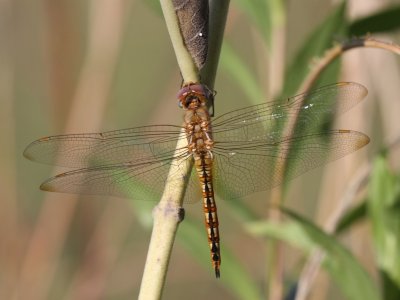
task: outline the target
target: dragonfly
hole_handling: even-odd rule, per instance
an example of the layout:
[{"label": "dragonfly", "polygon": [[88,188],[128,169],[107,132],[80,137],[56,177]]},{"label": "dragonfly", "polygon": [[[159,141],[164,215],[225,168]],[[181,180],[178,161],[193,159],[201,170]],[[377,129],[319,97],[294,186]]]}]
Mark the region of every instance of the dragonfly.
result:
[{"label": "dragonfly", "polygon": [[[202,199],[212,264],[216,277],[220,277],[221,262],[219,224],[215,196],[228,200],[242,198],[253,193],[270,189],[323,164],[340,158],[361,148],[369,143],[369,137],[361,132],[339,129],[330,129],[335,115],[345,112],[361,101],[367,94],[367,89],[359,83],[343,82],[333,84],[279,101],[267,102],[235,110],[211,119],[206,107],[214,93],[204,85],[195,83],[184,86],[178,93],[178,103],[184,110],[184,125],[156,125],[96,133],[69,134],[44,137],[33,142],[24,150],[24,156],[30,160],[76,169],[55,176],[45,181],[40,187],[44,191],[125,197],[141,200],[159,199],[168,178],[168,186],[172,188],[185,180],[187,184],[184,198],[185,203],[192,203]],[[295,127],[287,129],[288,122],[296,117]],[[194,167],[187,175],[186,165],[194,161]],[[174,172],[169,172],[172,165]]]}]

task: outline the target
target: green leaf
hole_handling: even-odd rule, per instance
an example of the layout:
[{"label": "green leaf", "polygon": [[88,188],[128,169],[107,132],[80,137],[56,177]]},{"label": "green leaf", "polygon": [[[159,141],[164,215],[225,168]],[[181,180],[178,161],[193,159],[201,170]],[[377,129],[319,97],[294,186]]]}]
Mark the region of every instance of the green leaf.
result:
[{"label": "green leaf", "polygon": [[[261,299],[260,292],[258,286],[251,278],[247,272],[239,262],[239,258],[236,258],[222,243],[221,248],[221,256],[222,260],[221,269],[221,282],[240,299]],[[189,219],[186,219],[180,226],[177,237],[181,243],[187,250],[201,265],[210,270],[210,276],[214,276],[214,270],[212,270],[208,243],[205,228],[198,223],[191,222]]]},{"label": "green leaf", "polygon": [[266,39],[268,41],[270,40],[271,32],[271,16],[272,12],[268,9],[268,5],[267,1],[263,0],[254,0],[250,1],[246,0],[235,0],[236,4],[248,15],[249,19],[253,21]]},{"label": "green leaf", "polygon": [[364,219],[367,215],[367,205],[365,201],[363,201],[354,207],[350,210],[340,219],[336,229],[335,232],[337,234],[344,232],[346,230],[356,223]]},{"label": "green leaf", "polygon": [[221,67],[225,69],[227,73],[231,75],[242,89],[250,101],[252,101],[254,104],[259,103],[260,99],[264,98],[262,90],[260,89],[256,79],[252,73],[248,68],[245,62],[241,59],[230,45],[226,41],[223,43],[220,60]]},{"label": "green leaf", "polygon": [[304,250],[304,251],[309,252],[317,247],[321,248],[325,251],[326,255],[324,262],[324,266],[344,294],[348,299],[361,300],[375,300],[380,299],[377,288],[372,280],[360,264],[349,251],[338,242],[335,237],[326,233],[309,221],[291,211],[284,209],[284,212],[291,217],[292,221],[281,224],[271,224],[266,222],[253,224],[250,228],[251,232],[256,232],[260,235],[265,235],[285,241]]},{"label": "green leaf", "polygon": [[386,272],[382,270],[381,270],[380,274],[382,285],[383,295],[383,299],[388,300],[396,300],[400,299],[400,286],[394,282]]},{"label": "green leaf", "polygon": [[286,16],[285,1],[281,0],[254,0],[250,1],[246,0],[236,0],[236,4],[240,7],[243,12],[248,15],[249,19],[255,23],[256,27],[261,33],[269,47],[271,46],[271,37],[273,29],[277,27],[282,27],[284,24]]},{"label": "green leaf", "polygon": [[[303,45],[294,58],[290,66],[287,68],[285,76],[283,94],[287,96],[295,94],[308,73],[313,59],[317,59],[319,57],[329,48],[333,46],[333,41],[340,36],[345,36],[346,29],[347,27],[345,19],[345,15],[346,1],[343,1],[321,25],[317,27],[307,40],[306,39]],[[324,79],[330,83],[335,82],[337,77],[337,71],[331,76]]]},{"label": "green leaf", "polygon": [[299,248],[306,252],[310,252],[314,249],[316,245],[310,237],[305,231],[303,227],[298,224],[294,222],[286,222],[282,224],[275,223],[268,221],[259,221],[255,222],[251,222],[246,225],[246,229],[253,235],[257,237],[264,237],[266,236],[277,240],[281,240]]},{"label": "green leaf", "polygon": [[349,27],[349,36],[356,36],[365,35],[370,33],[385,32],[392,31],[396,30],[400,28],[400,6],[396,6],[373,15],[354,21]]},{"label": "green leaf", "polygon": [[[345,13],[346,3],[344,0],[333,12],[311,35],[305,42],[300,50],[295,57],[293,62],[286,71],[283,91],[282,94],[286,96],[295,94],[310,71],[310,66],[313,60],[321,57],[326,50],[333,46],[333,41],[340,35],[345,35],[346,30]],[[336,82],[340,71],[340,61],[336,60],[328,66],[328,68],[322,72],[315,85],[317,85]],[[302,136],[308,132],[318,132],[322,129],[320,127],[329,124],[321,119],[321,122],[315,122],[312,124],[303,124],[306,126],[300,126],[300,124],[296,124],[295,131],[295,135],[299,132]],[[297,164],[296,160],[286,162],[289,170],[291,164]],[[296,153],[296,149],[291,148],[290,151]],[[286,190],[288,180],[283,188]],[[293,154],[293,156],[302,157],[299,155]],[[302,148],[299,145],[298,149]],[[278,128],[274,130],[280,130]]]},{"label": "green leaf", "polygon": [[261,217],[258,215],[250,209],[248,204],[240,198],[233,198],[229,200],[229,212],[236,217],[242,222],[250,222],[258,220]]},{"label": "green leaf", "polygon": [[400,287],[400,204],[400,176],[392,174],[388,167],[386,159],[380,155],[375,161],[371,179],[368,203],[368,214],[371,220],[374,245],[376,252],[378,263],[381,269],[386,272],[388,277]]}]

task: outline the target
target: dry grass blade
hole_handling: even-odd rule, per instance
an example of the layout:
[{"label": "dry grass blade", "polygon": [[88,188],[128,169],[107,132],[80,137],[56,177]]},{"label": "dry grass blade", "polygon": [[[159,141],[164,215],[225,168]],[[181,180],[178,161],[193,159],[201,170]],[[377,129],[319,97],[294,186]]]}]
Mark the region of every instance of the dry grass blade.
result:
[{"label": "dry grass blade", "polygon": [[[126,13],[125,1],[119,1],[111,3],[107,1],[90,1],[90,19],[88,39],[88,48],[81,72],[77,88],[73,100],[70,114],[66,127],[66,132],[82,130],[82,127],[97,131],[100,126],[105,109],[117,56],[119,51],[120,42]],[[55,195],[47,193],[23,261],[18,286],[27,288],[15,290],[15,297],[26,299],[45,299],[49,291],[56,270],[58,258],[59,258],[74,214],[78,196],[72,196],[66,201],[54,201]],[[91,112],[90,118],[82,114],[87,111]],[[97,72],[98,68],[102,69],[101,75]]]}]

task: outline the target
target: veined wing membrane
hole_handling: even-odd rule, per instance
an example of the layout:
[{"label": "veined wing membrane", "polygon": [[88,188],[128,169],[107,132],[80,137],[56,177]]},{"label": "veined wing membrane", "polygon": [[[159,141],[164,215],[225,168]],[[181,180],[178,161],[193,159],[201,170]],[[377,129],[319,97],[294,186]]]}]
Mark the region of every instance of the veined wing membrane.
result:
[{"label": "veined wing membrane", "polygon": [[[187,176],[184,172],[187,163],[190,163],[191,157],[184,154],[180,156],[177,156],[175,160],[168,159],[142,163],[134,164],[129,163],[116,165],[108,165],[81,169],[68,172],[50,178],[41,185],[42,190],[65,193],[69,193],[93,195],[105,195],[129,198],[136,200],[148,200],[159,201],[165,186],[170,168],[173,163],[176,168],[175,172],[170,176],[168,188],[174,188],[175,185],[179,185],[186,180]],[[201,190],[199,185],[199,181],[194,172],[189,175],[185,199],[186,202],[195,202],[201,198]]]},{"label": "veined wing membrane", "polygon": [[40,139],[33,142],[25,149],[24,154],[28,159],[48,164],[55,164],[61,166],[79,168],[131,162],[132,164],[155,161],[159,159],[172,158],[179,138],[181,127],[168,125],[159,125],[157,126],[146,126],[100,133],[82,134],[72,134],[53,136]]},{"label": "veined wing membrane", "polygon": [[287,138],[272,144],[268,139],[245,142],[228,142],[217,144],[215,148],[214,177],[217,195],[224,199],[230,199],[245,196],[252,193],[270,189],[282,183],[281,166],[282,160],[286,158],[283,153],[287,153],[284,180],[289,180],[323,164],[340,158],[363,147],[369,143],[369,138],[362,133],[348,130],[333,130],[325,132]]},{"label": "veined wing membrane", "polygon": [[[215,155],[214,172],[217,193],[223,198],[241,197],[256,192],[266,190],[281,184],[283,180],[291,179],[323,164],[340,158],[364,146],[369,142],[369,138],[364,134],[347,130],[328,130],[321,126],[330,122],[332,117],[336,114],[343,113],[361,101],[367,94],[366,88],[356,83],[338,83],[292,97],[286,101],[261,104],[230,112],[219,117],[213,121],[213,135],[215,142],[214,151]],[[296,128],[284,136],[283,129],[287,120],[298,113]],[[277,167],[282,165],[286,153],[285,175],[281,176],[282,170]],[[305,126],[305,131],[296,130]]]},{"label": "veined wing membrane", "polygon": [[271,142],[279,142],[282,138],[282,129],[287,120],[298,114],[297,126],[313,126],[329,122],[335,114],[339,114],[348,110],[360,102],[367,94],[367,89],[363,86],[357,83],[343,82],[325,86],[307,93],[300,94],[283,101],[276,101],[252,106],[226,113],[216,118],[212,122],[213,134],[215,142],[242,141],[264,140],[267,139]]},{"label": "veined wing membrane", "polygon": [[[43,138],[31,143],[23,153],[29,159],[48,164],[56,164],[60,166],[80,168],[128,162],[137,163],[172,157],[178,140],[181,127],[168,125],[161,125],[157,126],[146,126],[106,132],[102,133],[61,135]],[[285,122],[289,118],[300,109],[298,123],[303,124],[307,123],[312,124],[321,119],[324,115],[344,112],[359,102],[367,93],[366,89],[361,85],[354,83],[338,83],[290,98],[285,103],[275,102],[262,104],[241,109],[225,114],[213,120],[213,135],[216,143],[228,141],[249,141],[268,138],[272,143],[281,140],[281,128]],[[336,108],[331,104],[336,98],[338,102]]]},{"label": "veined wing membrane", "polygon": [[[282,151],[288,155],[284,179],[291,179],[326,162],[337,159],[360,148],[369,142],[369,138],[361,133],[345,130],[334,130],[321,132],[319,125],[328,122],[326,118],[348,110],[362,100],[368,92],[363,86],[355,83],[339,83],[293,97],[282,103],[276,102],[248,107],[225,114],[212,121],[214,147],[216,192],[224,198],[239,197],[271,188],[282,183],[281,171],[278,167],[284,158]],[[142,194],[148,193],[158,199],[164,187],[171,162],[185,163],[189,154],[187,146],[175,151],[176,144],[180,138],[181,126],[147,126],[94,134],[79,134],[55,136],[37,140],[27,147],[23,155],[37,161],[84,169],[68,172],[51,178],[42,185],[43,189],[61,192],[112,195],[140,199]],[[187,203],[198,199],[200,190],[198,181],[192,169],[186,194]],[[287,120],[298,113],[297,125],[313,127],[305,132],[295,130],[283,137],[283,128]],[[177,184],[188,175],[178,170],[173,177]],[[327,157],[328,152],[332,153]]]}]

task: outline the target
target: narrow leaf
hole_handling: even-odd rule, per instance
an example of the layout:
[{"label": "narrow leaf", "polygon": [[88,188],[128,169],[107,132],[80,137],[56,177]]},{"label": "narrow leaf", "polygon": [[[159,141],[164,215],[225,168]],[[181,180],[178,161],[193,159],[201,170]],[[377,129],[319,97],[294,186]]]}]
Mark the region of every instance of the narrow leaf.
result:
[{"label": "narrow leaf", "polygon": [[394,282],[391,278],[385,271],[381,270],[380,274],[382,285],[383,295],[383,299],[386,300],[396,300],[400,299],[400,286],[395,282]]},{"label": "narrow leaf", "polygon": [[[228,290],[232,291],[237,298],[242,299],[261,299],[259,288],[251,278],[247,272],[239,262],[239,259],[234,256],[225,245],[221,244],[221,256],[222,260],[221,269],[221,277],[219,280],[226,286]],[[209,249],[205,229],[201,224],[191,222],[188,218],[179,227],[178,238],[181,243],[188,251],[199,263],[210,271],[210,276],[214,276],[214,271],[212,270]]]},{"label": "narrow leaf", "polygon": [[385,158],[381,156],[376,159],[372,175],[371,180],[368,204],[368,212],[372,225],[373,239],[379,265],[381,269],[387,273],[391,280],[400,286],[400,195],[400,176],[393,175],[388,168],[387,162]]},{"label": "narrow leaf", "polygon": [[285,241],[308,252],[317,247],[321,248],[327,253],[324,262],[324,266],[344,294],[348,299],[361,300],[375,300],[380,299],[377,289],[373,281],[360,264],[349,251],[338,242],[335,237],[324,232],[309,221],[291,211],[284,209],[284,212],[291,217],[292,221],[281,224],[277,224],[273,225],[266,222],[259,224],[252,224],[250,230],[261,235],[265,235]]},{"label": "narrow leaf", "polygon": [[270,40],[271,32],[271,16],[272,12],[268,9],[268,5],[267,1],[261,0],[254,0],[250,1],[246,0],[235,0],[236,4],[242,9],[256,25],[262,34],[268,42]]},{"label": "narrow leaf", "polygon": [[[317,27],[308,39],[307,38],[294,58],[292,63],[286,71],[284,84],[283,94],[287,96],[292,95],[296,93],[301,83],[308,73],[313,59],[316,59],[322,55],[328,48],[332,47],[334,40],[345,33],[346,29],[345,15],[346,1],[343,1],[321,25]],[[336,78],[331,78],[332,80],[327,79],[332,82],[336,82]]]},{"label": "narrow leaf", "polygon": [[352,226],[356,223],[365,219],[367,215],[367,206],[365,200],[354,207],[350,210],[340,219],[336,229],[335,233],[338,234],[343,232]]},{"label": "narrow leaf", "polygon": [[220,59],[221,65],[234,79],[244,92],[249,100],[256,104],[260,103],[263,98],[263,93],[259,86],[258,82],[252,73],[248,68],[246,64],[237,54],[234,50],[226,41],[223,45]]},{"label": "narrow leaf", "polygon": [[393,31],[400,28],[400,6],[396,6],[378,13],[355,21],[349,27],[349,36],[357,36],[364,35],[372,33]]}]

